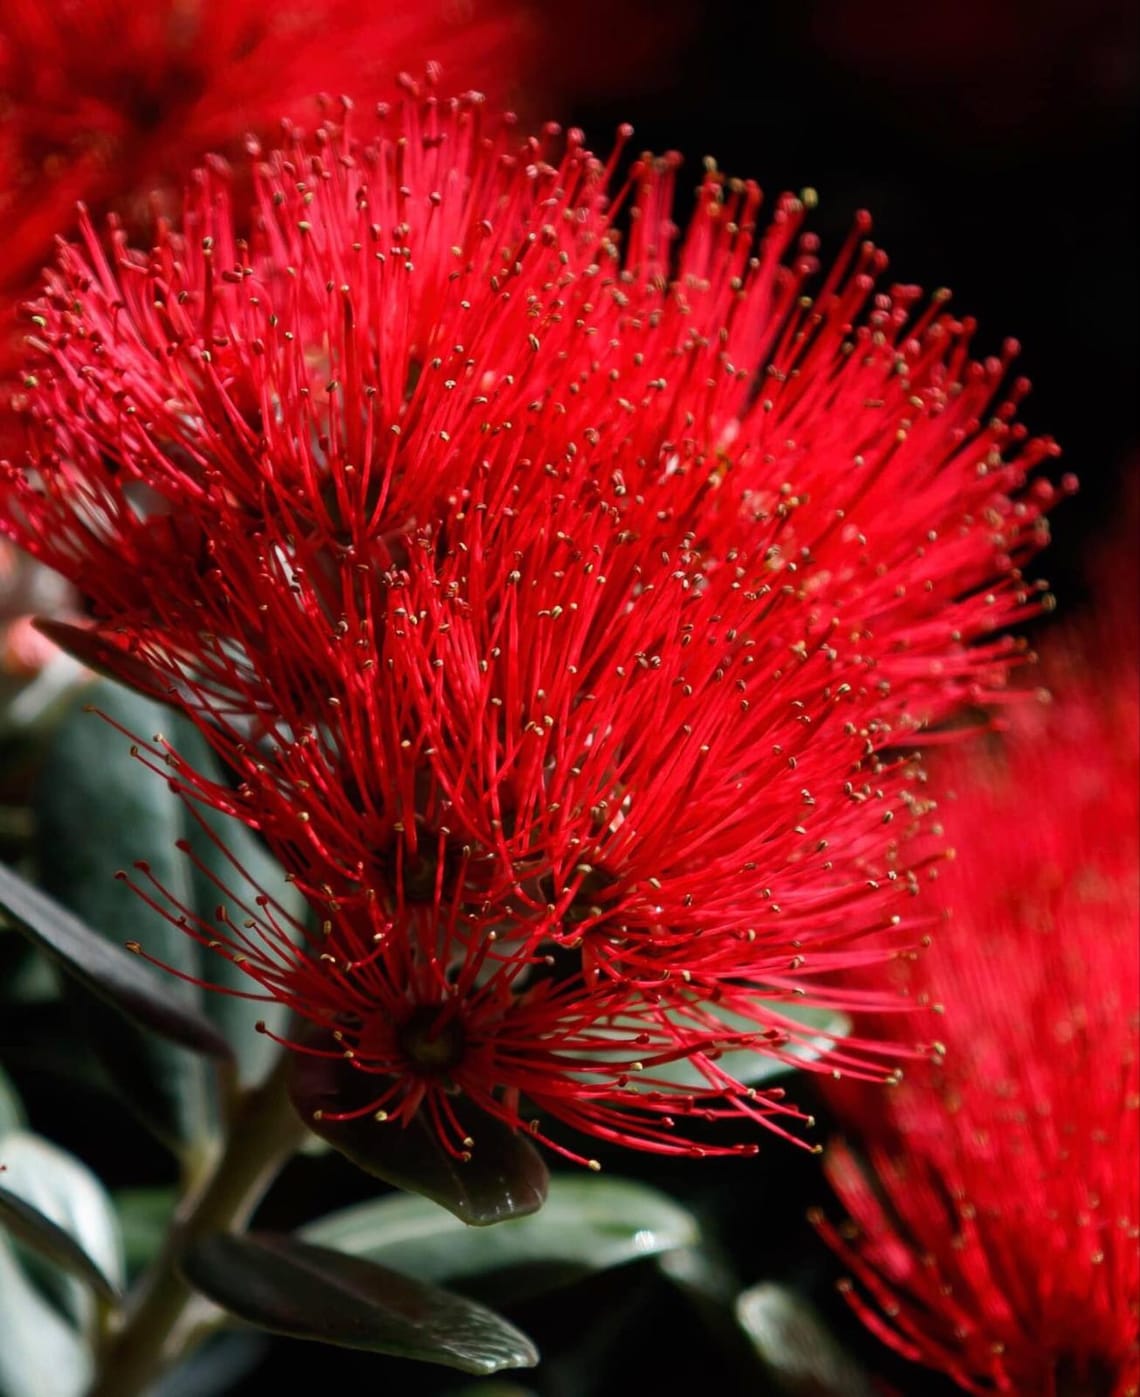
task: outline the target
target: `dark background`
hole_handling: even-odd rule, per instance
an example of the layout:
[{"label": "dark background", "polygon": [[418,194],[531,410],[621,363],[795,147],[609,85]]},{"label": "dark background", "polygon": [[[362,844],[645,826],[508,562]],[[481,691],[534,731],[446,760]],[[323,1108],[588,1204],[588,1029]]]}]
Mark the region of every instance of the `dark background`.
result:
[{"label": "dark background", "polygon": [[599,147],[620,119],[635,123],[635,148],[680,149],[695,185],[703,156],[711,153],[726,172],[759,180],[770,200],[783,190],[814,186],[822,201],[810,221],[836,251],[857,208],[873,212],[875,240],[891,255],[890,277],[954,291],[953,307],[980,320],[977,350],[994,353],[1008,335],[1024,346],[1018,368],[1035,386],[1022,415],[1032,431],[1056,437],[1066,453],[1058,468],[1078,473],[1082,492],[1054,515],[1056,543],[1039,564],[1064,601],[1081,599],[1080,560],[1116,512],[1122,474],[1140,468],[1135,400],[1137,377],[1137,260],[1136,179],[1140,8],[1120,0],[827,0],[781,5],[714,0],[699,7],[664,85],[631,101],[617,97],[572,112]]}]

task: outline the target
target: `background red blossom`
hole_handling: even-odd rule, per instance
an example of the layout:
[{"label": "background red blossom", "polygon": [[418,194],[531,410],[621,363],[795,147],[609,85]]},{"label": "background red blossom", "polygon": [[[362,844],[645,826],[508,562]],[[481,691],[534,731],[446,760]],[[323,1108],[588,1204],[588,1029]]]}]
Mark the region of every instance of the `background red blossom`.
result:
[{"label": "background red blossom", "polygon": [[[908,979],[911,994],[938,1006],[945,1039],[945,1061],[909,1071],[904,1085],[887,1094],[847,1089],[835,1097],[853,1140],[828,1151],[827,1174],[857,1226],[850,1232],[820,1224],[855,1276],[850,1300],[873,1331],[907,1356],[949,1374],[969,1392],[1066,1392],[1074,1383],[1123,1397],[1136,1393],[1140,1378],[1140,687],[1135,553],[1130,542],[1098,558],[1093,573],[1102,609],[1054,640],[1046,672],[1056,691],[1052,700],[1015,717],[998,750],[980,749],[936,764],[951,790],[943,821],[958,854],[928,894],[947,905],[949,919]],[[1133,489],[1129,516],[1134,530],[1140,493]]]},{"label": "background red blossom", "polygon": [[366,106],[388,92],[400,71],[422,72],[428,62],[439,64],[451,92],[477,87],[503,106],[520,102],[549,114],[569,94],[636,88],[651,64],[661,76],[684,29],[685,9],[677,0],[649,14],[639,0],[606,4],[604,17],[611,43],[597,50],[589,41],[600,6],[547,6],[516,0],[430,0],[423,4],[363,4],[341,0],[190,0],[157,0],[140,6],[124,0],[7,0],[0,18],[0,215],[6,231],[0,253],[0,367],[7,373],[19,366],[21,330],[11,321],[52,252],[53,238],[73,232],[77,200],[86,203],[99,218],[110,207],[138,223],[148,220],[155,195],[169,203],[196,162],[209,152],[237,153],[247,132],[273,134],[284,117],[309,119],[315,93],[349,94]]}]

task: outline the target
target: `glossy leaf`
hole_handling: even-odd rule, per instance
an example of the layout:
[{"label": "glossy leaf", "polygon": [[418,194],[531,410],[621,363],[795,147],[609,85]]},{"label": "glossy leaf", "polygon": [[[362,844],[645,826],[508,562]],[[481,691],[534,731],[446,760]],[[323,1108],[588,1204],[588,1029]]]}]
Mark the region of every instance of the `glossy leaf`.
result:
[{"label": "glossy leaf", "polygon": [[[5,1193],[25,1205],[18,1237],[107,1296],[120,1289],[124,1276],[121,1238],[111,1200],[96,1176],[82,1162],[50,1142],[27,1131],[14,1131],[0,1137],[0,1163],[4,1170],[0,1178]],[[63,1234],[71,1247],[41,1231],[38,1237],[33,1236],[32,1213]],[[6,1224],[10,1224],[16,1212],[0,1213]]]},{"label": "glossy leaf", "polygon": [[[694,1243],[699,1235],[695,1218],[663,1194],[631,1180],[590,1176],[555,1176],[545,1206],[534,1216],[507,1221],[492,1228],[469,1228],[424,1198],[396,1194],[345,1208],[305,1227],[301,1235],[307,1240],[379,1262],[424,1282],[453,1284],[493,1273],[516,1272],[519,1292],[531,1295],[589,1274]],[[495,1287],[496,1300],[515,1293],[500,1280]]]},{"label": "glossy leaf", "polygon": [[0,1392],[6,1397],[82,1397],[89,1387],[92,1367],[91,1355],[77,1332],[38,1291],[17,1260],[14,1247],[0,1234]]},{"label": "glossy leaf", "polygon": [[469,1225],[483,1226],[534,1213],[544,1204],[550,1177],[546,1165],[529,1140],[497,1120],[476,1110],[463,1098],[451,1104],[457,1119],[474,1143],[467,1161],[448,1154],[429,1121],[418,1115],[408,1127],[394,1122],[379,1122],[369,1115],[350,1121],[329,1120],[329,1114],[352,1109],[368,1101],[360,1093],[378,1090],[376,1079],[365,1079],[340,1061],[303,1053],[295,1053],[289,1088],[295,1108],[309,1127],[364,1171],[398,1187],[433,1200]]},{"label": "glossy leaf", "polygon": [[[17,1195],[0,1185],[0,1228],[5,1229],[14,1238],[79,1279],[110,1304],[117,1300],[117,1292],[96,1264],[67,1232]],[[3,1165],[3,1142],[0,1140],[0,1165]]]},{"label": "glossy leaf", "polygon": [[[272,1040],[255,1029],[263,1018],[271,1029],[284,1030],[288,1011],[275,1002],[242,996],[265,992],[227,957],[211,954],[143,903],[126,885],[111,878],[114,871],[143,859],[183,905],[208,922],[222,903],[239,925],[248,914],[240,907],[265,893],[291,917],[303,913],[303,901],[254,833],[235,819],[185,802],[174,788],[131,756],[130,742],[92,713],[75,710],[56,737],[36,802],[41,831],[40,856],[43,881],[100,932],[117,938],[123,925],[157,960],[192,978],[239,993],[214,994],[200,986],[166,977],[165,992],[185,1004],[200,1006],[231,1044],[244,1085],[263,1077],[276,1051]],[[168,1054],[143,1053],[143,1080],[139,1080],[137,1045],[97,1026],[114,1074],[127,1070],[133,1095],[151,1101],[150,1117],[161,1116],[163,1092],[172,1099],[184,1078],[192,1111],[187,1121],[166,1110],[167,1134],[172,1123],[183,1138],[194,1134],[210,1115],[201,1068]],[[145,740],[161,729],[178,752],[208,779],[224,780],[220,764],[201,733],[185,718],[118,686],[104,683],[88,691],[87,702]],[[175,847],[178,841],[189,843],[193,859]],[[90,827],[94,837],[78,837]]]},{"label": "glossy leaf", "polygon": [[768,1378],[784,1397],[874,1397],[875,1390],[869,1378],[841,1348],[828,1331],[817,1313],[804,1298],[784,1287],[766,1282],[742,1293],[736,1303],[737,1320],[752,1343]]},{"label": "glossy leaf", "polygon": [[229,1046],[206,1017],[168,999],[162,981],[134,956],[106,940],[53,899],[8,868],[0,864],[0,906],[33,942],[56,959],[68,973],[128,1018],[178,1044],[215,1057],[229,1057]]},{"label": "glossy leaf", "polygon": [[[43,1228],[35,1239],[24,1229],[10,1240],[0,1223],[0,1391],[7,1397],[70,1397],[86,1391],[91,1361],[83,1335],[88,1333],[97,1308],[90,1285],[59,1269],[60,1247],[49,1261],[26,1244],[31,1241],[43,1242]],[[0,1160],[4,1189],[67,1234],[94,1266],[118,1290],[122,1279],[121,1250],[114,1217],[102,1186],[86,1166],[46,1140],[18,1130],[0,1138]]]},{"label": "glossy leaf", "polygon": [[241,1319],[273,1332],[367,1351],[440,1364],[478,1375],[537,1364],[538,1353],[526,1336],[484,1306],[405,1277],[363,1259],[274,1234],[214,1235],[192,1246],[183,1266],[189,1281],[207,1297]]}]

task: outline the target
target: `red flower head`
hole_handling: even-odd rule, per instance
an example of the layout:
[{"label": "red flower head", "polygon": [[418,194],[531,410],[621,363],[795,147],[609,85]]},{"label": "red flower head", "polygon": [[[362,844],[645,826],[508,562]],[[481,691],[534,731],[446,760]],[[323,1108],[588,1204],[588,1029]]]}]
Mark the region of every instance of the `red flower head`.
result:
[{"label": "red flower head", "polygon": [[[921,727],[998,688],[1014,649],[999,630],[1040,604],[1016,564],[1041,542],[1048,486],[1025,489],[1026,472],[1053,450],[1011,424],[1020,383],[1001,396],[1008,358],[970,361],[971,326],[907,287],[875,291],[885,260],[865,239],[865,218],[821,287],[803,199],[781,198],[767,231],[757,233],[758,189],[708,173],[684,235],[670,222],[676,160],[644,157],[612,194],[612,170],[555,127],[524,143],[475,102],[410,99],[356,137],[329,127],[260,163],[249,241],[238,238],[225,174],[209,169],[190,188],[182,233],[163,228],[154,251],[67,249],[41,303],[28,396],[29,457],[6,473],[10,533],[81,584],[98,611],[107,662],[186,707],[236,774],[235,786],[212,784],[158,744],[148,750],[187,792],[258,827],[308,897],[322,931],[310,936],[254,908],[249,925],[188,928],[242,961],[263,990],[329,1031],[375,1093],[360,1107],[406,1120],[425,1100],[446,1136],[451,1090],[516,1125],[522,1101],[596,1135],[659,1150],[696,1150],[680,1114],[791,1115],[776,1094],[746,1090],[715,1062],[726,1046],[802,1056],[794,1004],[863,1004],[832,977],[916,936],[901,920],[915,876],[899,836],[924,810],[916,767],[899,751]],[[880,1076],[871,1045],[851,1041],[832,1063]]]},{"label": "red flower head", "polygon": [[966,1392],[1133,1397],[1140,1389],[1140,857],[1140,724],[1134,583],[1096,660],[1100,686],[1090,692],[1088,672],[1058,677],[1062,699],[1050,710],[1025,714],[1012,730],[1004,761],[956,765],[961,795],[945,819],[959,856],[939,885],[953,916],[917,972],[916,991],[945,1006],[945,1061],[909,1072],[905,1084],[888,1093],[843,1092],[865,1154],[840,1145],[827,1153],[828,1176],[855,1223],[850,1231],[817,1224],[854,1274],[847,1296],[867,1325],[893,1349],[950,1375]]}]

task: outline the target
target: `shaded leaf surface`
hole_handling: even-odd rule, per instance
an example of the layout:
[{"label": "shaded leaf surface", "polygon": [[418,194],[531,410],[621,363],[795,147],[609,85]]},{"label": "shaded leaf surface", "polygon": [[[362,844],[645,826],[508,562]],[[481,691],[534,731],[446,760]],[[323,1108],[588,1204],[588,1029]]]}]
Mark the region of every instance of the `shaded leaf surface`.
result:
[{"label": "shaded leaf surface", "polygon": [[874,1397],[875,1390],[869,1378],[840,1347],[806,1299],[778,1284],[765,1283],[747,1290],[738,1297],[736,1308],[737,1320],[750,1339],[765,1370],[779,1392],[789,1397]]},{"label": "shaded leaf surface", "polygon": [[657,1262],[662,1273],[697,1304],[709,1308],[733,1309],[740,1288],[739,1283],[726,1258],[717,1250],[707,1244],[681,1248],[661,1255]]},{"label": "shaded leaf surface", "polygon": [[[117,1292],[99,1268],[76,1241],[63,1229],[17,1195],[0,1185],[0,1227],[50,1261],[74,1275],[111,1303],[117,1298]],[[3,1147],[0,1141],[0,1165],[3,1165]]]},{"label": "shaded leaf surface", "polygon": [[[146,741],[169,724],[171,715],[144,698],[115,684],[99,683],[84,697],[99,713],[77,705],[54,735],[35,796],[40,877],[44,886],[111,943],[135,939],[158,962],[187,977],[199,975],[199,949],[194,940],[147,905],[115,873],[146,860],[159,883],[184,907],[190,902],[190,866],[175,844],[183,833],[181,804],[164,780],[146,769],[132,754],[129,740],[103,720],[101,713]],[[209,1066],[163,1037],[143,1034],[93,1005],[78,1004],[93,1043],[119,1093],[151,1129],[173,1149],[208,1138],[218,1129],[215,1078]],[[206,1017],[200,986],[143,964],[139,966],[169,1003]]]},{"label": "shaded leaf surface", "polygon": [[[460,1099],[452,1105],[458,1120],[474,1143],[469,1161],[447,1154],[430,1122],[418,1115],[407,1128],[392,1122],[378,1122],[369,1115],[353,1121],[329,1121],[327,1114],[351,1110],[367,1101],[360,1092],[378,1090],[376,1079],[364,1082],[340,1061],[299,1052],[294,1056],[289,1089],[294,1105],[308,1127],[368,1173],[398,1187],[433,1200],[469,1225],[482,1226],[537,1212],[545,1200],[549,1182],[547,1166],[529,1140]],[[314,1119],[314,1112],[325,1112],[323,1119]]]},{"label": "shaded leaf surface", "polygon": [[203,1294],[235,1315],[259,1327],[290,1336],[453,1367],[478,1375],[537,1364],[538,1353],[526,1336],[484,1306],[402,1276],[374,1263],[284,1236],[253,1234],[242,1237],[218,1234],[193,1245],[183,1264],[187,1277]]},{"label": "shaded leaf surface", "polygon": [[[222,903],[237,924],[262,892],[285,906],[284,921],[302,907],[299,897],[252,832],[228,816],[186,804],[173,785],[132,757],[130,742],[95,713],[75,709],[55,735],[36,797],[41,880],[110,944],[135,939],[156,959],[189,979],[179,979],[130,960],[134,973],[154,986],[164,1002],[214,1024],[205,1030],[219,1055],[236,1055],[241,1080],[248,1085],[262,1078],[276,1049],[271,1039],[255,1031],[260,1018],[279,1031],[284,1028],[285,1007],[262,999],[211,993],[204,984],[262,996],[261,988],[228,959],[205,950],[180,928],[147,906],[114,872],[143,860],[178,904],[208,923]],[[166,1041],[157,1041],[107,1014],[83,1007],[85,1023],[116,1089],[157,1135],[174,1148],[207,1138],[217,1127],[217,1102],[213,1071]],[[189,720],[119,686],[105,682],[88,691],[88,701],[127,730],[147,740],[161,729],[178,752],[210,779],[222,781],[220,766],[205,740]],[[181,840],[190,845],[193,860],[176,847]]]},{"label": "shaded leaf surface", "polygon": [[91,1355],[75,1330],[37,1290],[20,1265],[10,1244],[0,1235],[0,1392],[6,1397],[83,1397],[91,1377]]},{"label": "shaded leaf surface", "polygon": [[[506,1221],[492,1228],[470,1228],[422,1197],[393,1195],[343,1209],[307,1226],[301,1235],[307,1240],[382,1263],[427,1283],[453,1283],[492,1273],[520,1272],[519,1293],[530,1295],[598,1271],[695,1243],[699,1231],[694,1217],[660,1192],[629,1180],[591,1176],[553,1178],[544,1208],[533,1216]],[[514,1292],[500,1283],[494,1288],[497,1300]]]},{"label": "shaded leaf surface", "polygon": [[0,1136],[10,1131],[21,1128],[25,1122],[24,1112],[18,1094],[5,1073],[0,1068]]},{"label": "shaded leaf surface", "polygon": [[[92,1269],[102,1280],[102,1289],[113,1291],[121,1287],[124,1275],[121,1238],[113,1205],[101,1182],[84,1163],[49,1141],[27,1131],[14,1131],[0,1137],[0,1164],[5,1168],[0,1180],[6,1193],[13,1196],[63,1233],[86,1259],[88,1271],[83,1278],[93,1284]],[[60,1264],[67,1264],[61,1256],[52,1256]]]},{"label": "shaded leaf surface", "polygon": [[[7,1237],[0,1218],[0,1392],[6,1397],[82,1397],[90,1384],[92,1357],[81,1332],[92,1314],[92,1300],[86,1286],[54,1273],[59,1283],[49,1289],[60,1305],[53,1304],[33,1277],[30,1253],[19,1253]],[[84,1165],[48,1141],[18,1129],[0,1136],[0,1161],[5,1191],[62,1232],[106,1280],[118,1288],[122,1279],[121,1249],[114,1216],[102,1185]],[[20,1234],[21,1242],[43,1241],[43,1228],[34,1239],[25,1228]]]},{"label": "shaded leaf surface", "polygon": [[[202,919],[209,920],[221,902],[227,906],[231,922],[240,924],[246,916],[234,899],[250,904],[260,892],[272,899],[278,924],[304,916],[304,902],[294,886],[286,882],[280,865],[250,829],[237,820],[214,810],[196,808],[199,818],[172,792],[168,792],[181,828],[197,862],[188,867],[190,904]],[[273,1000],[205,992],[203,1009],[224,1033],[236,1055],[243,1084],[254,1084],[265,1076],[279,1051],[271,1036],[256,1030],[262,1020],[273,1033],[284,1034],[290,1017],[286,1006]],[[222,767],[200,732],[185,717],[174,715],[167,726],[176,749],[197,770],[212,781],[223,781]],[[208,983],[245,993],[264,991],[229,958],[197,948],[199,976]]]},{"label": "shaded leaf surface", "polygon": [[170,1187],[147,1187],[115,1191],[113,1200],[121,1232],[127,1271],[131,1276],[143,1269],[154,1257],[160,1249],[173,1216],[177,1199],[176,1191]]},{"label": "shaded leaf surface", "polygon": [[162,1375],[148,1392],[147,1397],[223,1397],[234,1392],[263,1359],[271,1341],[267,1334],[247,1330],[214,1335],[179,1365]]},{"label": "shaded leaf surface", "polygon": [[131,954],[108,942],[53,899],[7,868],[0,864],[0,905],[38,946],[53,956],[71,975],[135,1022],[195,1051],[218,1057],[229,1056],[229,1046],[209,1021],[199,1013],[171,1001],[163,991],[162,982]]},{"label": "shaded leaf surface", "polygon": [[7,1010],[9,1006],[20,1004],[43,1004],[59,999],[61,994],[60,975],[51,958],[39,950],[31,937],[0,914],[0,1000]]},{"label": "shaded leaf surface", "polygon": [[[728,1048],[715,1057],[715,1067],[745,1086],[761,1086],[823,1056],[852,1031],[850,1020],[839,1011],[802,1004],[770,1001],[763,1005],[777,1022],[781,1018],[796,1037],[779,1049],[780,1056],[763,1047]],[[662,1086],[700,1091],[711,1090],[708,1077],[688,1058],[653,1067],[645,1075],[640,1088],[637,1078],[631,1081],[632,1088],[650,1091]],[[714,1013],[726,1032],[759,1036],[760,1030],[753,1019],[719,1008]],[[632,1034],[642,1028],[639,1019],[619,1020],[618,1025]]]}]

